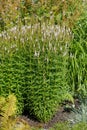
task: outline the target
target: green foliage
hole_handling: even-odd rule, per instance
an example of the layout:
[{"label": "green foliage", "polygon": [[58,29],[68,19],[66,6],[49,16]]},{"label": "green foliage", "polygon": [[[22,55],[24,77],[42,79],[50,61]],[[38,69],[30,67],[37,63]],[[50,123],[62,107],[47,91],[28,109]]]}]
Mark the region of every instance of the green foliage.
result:
[{"label": "green foliage", "polygon": [[7,54],[5,55],[3,56],[5,57],[1,57],[0,72],[0,79],[1,85],[0,83],[0,88],[1,92],[0,90],[0,95],[5,96],[9,94],[11,91],[11,93],[15,93],[15,94],[18,99],[18,106],[19,110],[18,108],[18,113],[21,113],[23,109],[23,99],[21,91],[20,91],[22,84],[20,84],[21,80],[20,78],[22,74],[22,69],[21,67],[19,71],[19,66],[20,68],[19,64],[21,63],[18,63],[18,59],[19,61],[18,57],[14,56],[16,57],[12,58]]},{"label": "green foliage", "polygon": [[13,116],[16,114],[17,107],[16,106],[16,97],[14,95],[10,95],[6,98],[2,97],[0,97],[0,129],[2,130],[6,130],[7,129],[11,130],[13,125],[15,122],[16,121],[12,121]]},{"label": "green foliage", "polygon": [[65,122],[66,123],[58,123],[53,127],[48,130],[86,130],[87,128],[87,124],[82,122],[83,123],[78,123],[76,124],[71,127],[69,123]]},{"label": "green foliage", "polygon": [[16,97],[12,94],[9,95],[9,96],[5,98],[6,97],[0,97],[0,130],[15,130],[13,129],[18,130],[30,130],[30,127],[26,121],[21,120],[20,121],[18,117],[16,117],[17,111],[17,101]]},{"label": "green foliage", "polygon": [[[30,49],[32,50],[29,50],[28,49],[28,53],[26,57],[26,65],[27,63],[26,70],[27,68],[25,79],[26,77],[26,85],[24,93],[26,96],[27,97],[25,100],[27,110],[30,110],[30,114],[34,114],[36,117],[38,119],[45,122],[49,120],[57,109],[59,104],[63,99],[63,95],[65,94],[67,90],[67,86],[65,78],[64,78],[66,74],[66,64],[65,57],[62,56],[62,54],[60,54],[59,49],[58,50],[53,50],[52,51],[53,47],[50,49],[47,42],[46,41],[45,46],[43,42],[42,41],[39,45],[39,48],[41,44],[42,46],[40,49],[40,51],[37,49],[39,49],[36,45],[37,43],[34,45],[36,46],[35,49],[33,48]],[[55,41],[54,47],[57,46],[58,42],[57,44]],[[35,56],[35,52],[37,53]],[[39,53],[39,57],[37,54]],[[30,54],[29,53],[29,51],[30,51]],[[30,60],[29,57],[29,56],[30,56]],[[28,46],[27,48],[29,48]],[[44,51],[43,49],[44,47]],[[35,50],[36,49],[38,50]],[[54,52],[55,51],[57,52]],[[27,102],[26,100],[27,99]]]},{"label": "green foliage", "polygon": [[10,28],[11,27],[12,27],[17,24],[17,23],[19,20],[19,8],[20,0],[15,0],[17,1],[13,0],[12,1],[10,0],[5,1],[7,0],[2,1],[4,0],[0,0],[0,31],[3,31]]},{"label": "green foliage", "polygon": [[[18,2],[9,3],[11,8],[14,9],[13,6],[17,8],[15,14],[10,17],[12,19],[8,19],[10,14],[1,16],[3,21],[7,19],[6,23],[6,27],[9,28],[17,23],[18,26],[15,27],[2,32],[0,35],[0,93],[3,97],[7,95],[11,92],[14,93],[18,99],[19,112],[24,111],[31,115],[33,115],[39,120],[45,122],[49,121],[55,113],[59,105],[63,100],[68,99],[73,102],[73,100],[70,90],[74,96],[77,91],[79,94],[86,95],[86,91],[87,81],[86,76],[87,78],[87,73],[86,68],[87,64],[86,60],[87,56],[86,51],[87,51],[86,36],[86,23],[84,19],[85,27],[82,21],[79,21],[73,30],[70,29],[75,21],[79,16],[79,9],[83,1],[79,0],[79,4],[74,0],[71,3],[71,0],[65,1],[49,1],[47,2],[43,0],[31,3],[31,0],[23,0],[19,5]],[[21,26],[22,24],[26,25],[30,23],[30,26]],[[13,10],[9,13],[13,13],[15,11]],[[71,42],[70,35],[73,39]],[[1,21],[1,27],[3,26]],[[15,15],[17,17],[17,21],[16,19]],[[54,24],[59,24],[59,26]],[[71,43],[69,46],[69,42]],[[10,21],[12,24],[11,26]],[[8,8],[5,9],[8,10]],[[79,31],[79,36],[78,34]]]},{"label": "green foliage", "polygon": [[79,123],[73,126],[74,127],[70,130],[86,130],[87,128],[87,123],[81,122],[83,123]]},{"label": "green foliage", "polygon": [[64,94],[64,100],[66,100],[72,102],[74,105],[74,99],[72,95],[72,93],[71,95],[68,91],[68,93]]},{"label": "green foliage", "polygon": [[82,14],[83,10],[83,1],[81,0],[69,0],[65,1],[55,0],[47,0],[49,1],[43,0],[12,0],[14,1],[9,0],[5,1],[1,0],[0,3],[0,30],[2,31],[6,29],[8,29],[14,26],[14,25],[18,25],[20,24],[25,25],[30,23],[35,24],[37,22],[42,22],[44,21],[48,23],[58,24],[65,25],[71,27],[72,27],[75,22],[75,20],[76,22],[81,14]]},{"label": "green foliage", "polygon": [[[48,129],[51,130],[86,130],[87,128],[87,123],[81,122],[82,123],[78,123],[74,125],[71,127],[69,123],[66,122],[62,123],[64,122],[59,123],[61,122],[57,123],[51,128]],[[34,128],[33,126],[32,130],[44,130],[44,128]]]},{"label": "green foliage", "polygon": [[56,124],[55,125],[52,129],[51,127],[50,130],[71,130],[69,125],[66,121],[65,123],[60,122]]},{"label": "green foliage", "polygon": [[[27,32],[27,36],[24,37],[24,44],[21,40],[21,36],[18,40],[18,37],[15,44],[14,44],[13,39],[10,39],[13,42],[9,43],[9,40],[7,42],[2,39],[1,48],[1,58],[0,71],[0,75],[1,85],[0,83],[1,94],[4,95],[8,94],[10,92],[14,92],[18,99],[19,107],[19,111],[21,111],[20,109],[23,109],[23,101],[24,103],[24,111],[28,111],[26,112],[31,115],[33,114],[38,120],[46,122],[47,121],[52,118],[52,117],[55,113],[60,103],[65,99],[65,95],[68,90],[67,79],[67,72],[66,68],[67,64],[67,47],[65,47],[65,45],[64,41],[61,42],[56,40],[55,36],[52,36],[52,37],[49,42],[49,37],[43,38],[43,36],[39,32],[35,32],[32,30],[29,34]],[[32,35],[32,31],[35,33]],[[4,45],[3,47],[3,43],[4,41]],[[31,35],[32,36],[32,40],[31,37]],[[27,39],[28,36],[28,41]]]},{"label": "green foliage", "polygon": [[[23,12],[22,13],[23,15],[24,13],[26,18],[26,14],[28,15],[32,15],[31,16],[33,15],[37,17],[37,19],[38,19],[42,17],[42,19],[46,21],[47,20],[52,18],[52,21],[54,21],[54,24],[65,24],[69,26],[72,26],[81,14],[82,12],[81,8],[82,4],[82,1],[81,0],[75,1],[77,0],[71,0],[73,1],[69,0],[65,1],[55,0],[56,1],[52,0],[47,0],[49,1],[43,0],[39,0],[33,1],[33,4],[31,0],[29,0],[23,1],[25,0],[21,1],[23,2],[22,7],[25,9],[21,11]],[[28,12],[26,13],[24,12]]]},{"label": "green foliage", "polygon": [[71,87],[71,89],[74,93],[75,94],[76,92],[76,95],[80,95],[82,97],[86,96],[87,92],[86,94],[87,90],[87,69],[86,71],[87,65],[87,60],[86,62],[87,56],[87,41],[86,43],[87,39],[86,35],[87,33],[87,17],[84,16],[87,14],[87,12],[85,12],[85,13],[78,22],[75,26],[73,30],[73,40],[70,45],[69,60],[69,68],[68,68],[70,72],[69,75],[69,81],[70,81],[69,83]]},{"label": "green foliage", "polygon": [[[87,123],[87,100],[86,102],[87,97],[85,100],[84,98],[84,102],[82,102],[80,106],[78,107],[80,108],[73,108],[73,111],[71,115],[70,116],[69,121],[73,124],[79,123],[84,122],[82,123]],[[83,100],[82,99],[82,101],[83,101]]]}]

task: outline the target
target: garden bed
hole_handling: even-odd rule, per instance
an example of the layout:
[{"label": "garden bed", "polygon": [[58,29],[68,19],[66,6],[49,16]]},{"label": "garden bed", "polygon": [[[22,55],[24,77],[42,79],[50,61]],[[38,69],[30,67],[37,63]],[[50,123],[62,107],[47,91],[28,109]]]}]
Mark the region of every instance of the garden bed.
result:
[{"label": "garden bed", "polygon": [[[72,113],[73,105],[71,102],[67,102],[63,103],[63,104],[60,108],[59,107],[57,111],[50,121],[46,123],[42,123],[38,121],[36,121],[38,120],[34,118],[36,117],[27,116],[29,115],[21,116],[19,118],[24,120],[28,122],[28,123],[31,127],[40,128],[48,129],[51,128],[57,124],[60,123],[68,122],[70,117]],[[78,109],[80,105],[80,103],[78,99],[75,99],[75,108]]]}]

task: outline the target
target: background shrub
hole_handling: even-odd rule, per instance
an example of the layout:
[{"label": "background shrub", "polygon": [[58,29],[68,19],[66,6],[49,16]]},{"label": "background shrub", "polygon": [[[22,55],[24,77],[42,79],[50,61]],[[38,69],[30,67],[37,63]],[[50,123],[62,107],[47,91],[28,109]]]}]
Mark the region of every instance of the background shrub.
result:
[{"label": "background shrub", "polygon": [[82,8],[83,2],[82,0],[75,1],[77,0],[70,0],[66,1],[54,0],[56,1],[50,0],[46,1],[46,0],[14,0],[10,1],[12,0],[1,0],[0,3],[0,31],[2,31],[10,28],[14,26],[15,25],[21,25],[19,24],[25,25],[30,23],[35,24],[37,22],[39,22],[44,21],[48,23],[66,25],[64,26],[72,27],[72,26],[78,19],[80,15],[83,11],[83,6]]},{"label": "background shrub", "polygon": [[0,3],[0,32],[2,29],[2,31],[10,28],[11,27],[12,27],[18,23],[20,14],[19,11],[20,4],[20,0],[15,0],[17,1],[13,0],[12,1],[10,0],[3,0],[5,1],[1,0]]},{"label": "background shrub", "polygon": [[87,57],[87,36],[86,38],[87,30],[87,21],[86,23],[87,19],[86,21],[87,17],[85,16],[87,13],[86,11],[85,13],[77,23],[74,28],[73,31],[73,40],[70,45],[70,49],[68,50],[70,50],[69,59],[69,69],[70,73],[69,80],[70,82],[69,83],[71,87],[71,89],[76,95],[80,95],[80,97],[84,98],[82,97],[86,96],[87,92],[86,94],[87,88],[87,69],[86,71],[87,63],[86,61]]}]

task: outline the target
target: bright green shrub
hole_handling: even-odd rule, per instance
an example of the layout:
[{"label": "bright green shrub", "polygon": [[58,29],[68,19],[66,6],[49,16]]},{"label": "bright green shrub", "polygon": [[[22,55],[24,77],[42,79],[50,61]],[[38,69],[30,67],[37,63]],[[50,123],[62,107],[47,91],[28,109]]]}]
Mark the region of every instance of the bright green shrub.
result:
[{"label": "bright green shrub", "polygon": [[1,52],[0,63],[0,88],[1,92],[0,90],[0,95],[5,96],[9,94],[11,91],[11,93],[15,93],[15,94],[18,99],[19,112],[17,113],[21,113],[23,109],[23,99],[22,92],[20,90],[22,86],[22,83],[20,83],[24,80],[22,76],[23,74],[23,69],[24,71],[23,67],[22,62],[20,64],[19,60],[20,62],[20,58],[17,56],[16,55],[16,54],[12,56],[11,56],[6,52],[3,57]]},{"label": "bright green shrub", "polygon": [[[14,44],[14,42],[9,43],[9,39],[6,44],[5,40],[4,43],[4,47],[2,42],[2,44],[1,53],[0,51],[1,56],[0,61],[0,78],[1,84],[0,82],[1,95],[6,95],[10,92],[13,92],[17,96],[19,105],[19,111],[23,110],[23,104],[24,106],[24,110],[27,114],[34,115],[38,120],[43,121],[45,122],[50,120],[55,113],[61,101],[65,99],[66,91],[68,94],[67,76],[67,72],[66,68],[67,64],[67,54],[68,48],[65,47],[65,45],[64,41],[62,42],[56,40],[54,36],[52,37],[50,42],[48,37],[43,41],[41,34],[36,34],[37,32],[33,34],[35,35],[27,34],[27,38],[25,35],[24,41],[25,39],[24,43],[22,43],[21,38]],[[32,39],[29,38],[32,36]],[[28,41],[27,39],[28,36]],[[13,46],[12,48],[10,47]]]},{"label": "bright green shrub", "polygon": [[[63,100],[64,96],[68,90],[68,88],[66,80],[67,75],[66,77],[67,72],[66,68],[67,62],[67,54],[65,55],[63,54],[67,51],[66,50],[62,44],[63,43],[60,43],[54,39],[49,46],[49,41],[44,42],[40,40],[39,41],[38,43],[34,41],[34,43],[28,44],[27,43],[26,53],[27,51],[26,58],[26,68],[25,81],[26,85],[24,89],[25,102],[26,108],[25,106],[25,111],[31,115],[35,115],[35,116],[38,120],[43,121],[45,122],[50,120],[55,113],[58,108],[59,104]],[[61,46],[61,44],[63,48],[62,52],[60,48]],[[52,43],[53,41],[53,45]],[[35,49],[34,47],[35,45]]]}]

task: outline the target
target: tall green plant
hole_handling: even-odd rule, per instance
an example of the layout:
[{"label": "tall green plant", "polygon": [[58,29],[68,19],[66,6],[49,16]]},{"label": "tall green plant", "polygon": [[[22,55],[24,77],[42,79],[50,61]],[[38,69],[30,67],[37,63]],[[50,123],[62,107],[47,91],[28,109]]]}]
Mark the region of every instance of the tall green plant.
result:
[{"label": "tall green plant", "polygon": [[86,63],[87,55],[87,39],[86,35],[87,31],[87,25],[86,20],[87,22],[87,18],[86,16],[87,12],[85,12],[85,13],[78,22],[75,26],[73,30],[73,41],[71,43],[70,47],[69,62],[69,67],[70,73],[69,77],[70,81],[69,84],[70,82],[71,89],[74,93],[75,95],[75,93],[80,94],[81,98],[82,97],[86,96],[87,92],[86,94],[87,88],[87,69],[86,71],[87,65],[87,61]]},{"label": "tall green plant", "polygon": [[[14,54],[16,55],[12,55],[12,52],[8,53],[6,49],[5,53],[4,50],[0,49],[2,50],[0,53],[1,54],[0,61],[0,84],[1,82],[0,87],[0,95],[5,96],[7,96],[11,91],[11,93],[15,93],[16,97],[17,95],[18,100],[19,112],[17,113],[21,113],[23,109],[23,97],[21,91],[20,91],[22,84],[21,82],[23,81],[23,78],[21,78],[21,75],[23,75],[23,66],[21,66],[21,62],[20,64],[19,59],[20,59],[18,55]],[[8,50],[10,51],[9,48]]]},{"label": "tall green plant", "polygon": [[[31,115],[35,115],[35,116],[38,120],[43,121],[45,122],[50,120],[55,113],[55,112],[57,109],[68,89],[67,83],[66,80],[66,72],[67,74],[66,67],[67,63],[66,62],[67,56],[63,54],[67,52],[66,51],[63,45],[61,45],[63,43],[60,43],[54,39],[49,44],[49,40],[46,40],[46,42],[43,42],[40,38],[38,42],[35,42],[33,39],[33,43],[29,44],[27,44],[26,53],[27,51],[26,58],[26,73],[25,80],[26,86],[24,91],[25,99],[25,106],[26,104],[25,111],[27,111]],[[63,47],[64,52],[62,51],[61,50],[61,46]]]},{"label": "tall green plant", "polygon": [[60,102],[67,96],[64,96],[68,90],[67,80],[66,78],[67,72],[66,68],[67,64],[67,50],[68,52],[66,45],[63,40],[62,42],[61,42],[56,39],[54,35],[50,34],[51,38],[49,41],[49,36],[46,34],[44,34],[44,38],[41,32],[40,28],[38,28],[39,32],[35,31],[32,29],[29,34],[27,32],[27,37],[25,36],[23,41],[21,41],[21,38],[23,39],[23,37],[19,37],[19,35],[14,45],[13,39],[11,39],[11,43],[9,43],[9,39],[6,40],[8,41],[2,40],[2,43],[4,42],[4,46],[1,44],[2,45],[1,50],[1,62],[0,69],[1,85],[0,87],[2,96],[3,95],[7,94],[10,92],[14,92],[18,98],[19,104],[21,106],[20,102],[21,103],[25,102],[24,103],[24,107],[28,114],[33,115],[39,120],[45,122],[52,118],[52,117],[55,113],[58,107]]}]

